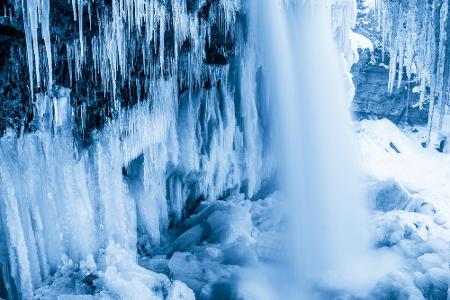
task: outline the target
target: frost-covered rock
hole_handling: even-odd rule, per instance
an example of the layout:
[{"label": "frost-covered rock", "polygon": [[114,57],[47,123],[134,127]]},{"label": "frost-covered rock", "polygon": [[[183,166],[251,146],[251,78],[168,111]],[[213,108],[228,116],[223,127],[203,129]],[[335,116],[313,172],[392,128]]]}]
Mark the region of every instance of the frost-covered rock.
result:
[{"label": "frost-covered rock", "polygon": [[375,49],[372,53],[367,48],[358,50],[360,59],[352,68],[353,81],[355,85],[355,96],[352,103],[351,109],[357,118],[387,118],[396,123],[426,124],[428,117],[428,112],[426,104],[421,110],[417,105],[419,101],[419,95],[412,90],[417,85],[403,83],[401,87],[392,91],[388,91],[387,87],[387,83],[389,76],[389,69],[381,62],[379,49]]}]

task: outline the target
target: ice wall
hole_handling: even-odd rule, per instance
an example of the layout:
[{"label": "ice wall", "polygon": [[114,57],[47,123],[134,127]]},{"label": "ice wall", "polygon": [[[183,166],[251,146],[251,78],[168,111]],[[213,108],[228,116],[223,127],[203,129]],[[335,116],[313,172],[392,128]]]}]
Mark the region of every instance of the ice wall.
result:
[{"label": "ice wall", "polygon": [[[221,0],[213,3],[205,1],[114,0],[109,3],[77,0],[71,1],[73,16],[79,23],[77,39],[64,41],[65,60],[52,62],[55,53],[54,40],[47,38],[49,6],[45,1],[26,0],[22,9],[25,29],[30,87],[34,109],[32,125],[35,131],[18,135],[10,132],[0,140],[0,231],[5,238],[0,241],[1,278],[9,298],[31,298],[35,290],[63,264],[90,265],[92,261],[100,267],[107,278],[114,279],[121,263],[112,256],[117,252],[132,264],[138,252],[151,255],[155,246],[166,243],[169,228],[187,216],[199,201],[213,201],[235,191],[243,192],[250,198],[257,194],[263,184],[272,174],[274,162],[269,141],[272,137],[269,95],[265,92],[265,70],[262,66],[256,23],[247,24],[246,14],[255,12],[256,1]],[[326,54],[318,62],[323,67],[331,57],[340,62],[338,80],[349,80],[348,69],[355,58],[348,41],[355,13],[353,1],[331,1],[326,8],[328,13],[324,26],[329,25],[340,48],[341,57]],[[105,127],[92,133],[87,147],[80,147],[74,132],[88,128],[85,106],[97,104],[110,101]],[[312,109],[319,123],[326,127],[324,119],[336,106],[328,105],[326,115],[317,106],[304,108],[295,103],[278,102],[279,112],[300,112],[303,117]],[[296,86],[293,67],[300,59],[277,74],[280,86],[286,85],[294,96],[311,91],[307,85]],[[52,84],[52,66],[67,65],[72,91]],[[268,49],[276,50],[273,43],[290,44],[289,37],[277,35]],[[88,86],[87,102],[79,103],[81,85]],[[305,223],[316,215],[302,209]],[[105,284],[110,290],[119,290],[120,282]],[[327,46],[332,45],[332,34],[327,30]],[[340,136],[340,127],[336,127],[332,139]],[[339,102],[336,107],[345,111],[346,104]],[[304,56],[300,62],[312,68]],[[304,79],[315,87],[320,82]],[[298,136],[294,126],[288,132]],[[315,130],[324,129],[314,122]],[[334,175],[340,170],[333,164]],[[341,87],[336,83],[336,88],[341,96]],[[191,5],[198,6],[195,15]],[[327,137],[320,135],[321,143]],[[229,45],[234,40],[237,46]]]},{"label": "ice wall", "polygon": [[[105,249],[120,248],[129,257],[136,257],[138,252],[151,255],[153,248],[166,241],[169,229],[185,217],[198,201],[212,201],[234,191],[244,192],[249,198],[258,192],[264,179],[270,176],[272,167],[265,143],[265,126],[262,116],[267,114],[266,103],[259,100],[261,82],[258,65],[251,50],[246,50],[246,43],[242,33],[237,32],[243,44],[239,60],[228,65],[203,67],[199,75],[207,77],[210,87],[198,88],[194,74],[203,56],[191,56],[192,60],[179,70],[186,71],[187,90],[180,94],[180,76],[169,73],[165,76],[146,76],[146,97],[129,109],[118,108],[116,117],[110,120],[103,129],[94,133],[87,148],[74,147],[73,132],[75,109],[71,102],[71,90],[54,86],[51,93],[39,93],[34,96],[34,132],[20,135],[10,132],[0,140],[0,231],[5,238],[0,240],[1,278],[9,298],[30,299],[37,288],[66,261],[75,263],[104,260]],[[119,79],[114,77],[116,67],[124,72],[132,67],[120,47],[129,52],[133,49],[132,44],[121,39],[119,27],[108,27],[109,21],[104,22],[108,29],[102,34],[113,34],[115,37],[96,37],[96,63],[106,89],[112,88]],[[72,56],[76,71],[86,46],[77,41]],[[142,57],[142,64],[154,72],[161,72],[161,62],[151,62]],[[195,34],[201,30],[197,27],[192,28],[183,23],[180,35]],[[159,14],[158,25],[151,23],[148,30],[152,32],[162,24],[165,15]],[[229,11],[225,10],[224,26],[228,26]],[[142,45],[144,53],[153,50]],[[126,14],[130,18],[137,21],[137,16]],[[102,270],[109,275],[107,266]]]}]

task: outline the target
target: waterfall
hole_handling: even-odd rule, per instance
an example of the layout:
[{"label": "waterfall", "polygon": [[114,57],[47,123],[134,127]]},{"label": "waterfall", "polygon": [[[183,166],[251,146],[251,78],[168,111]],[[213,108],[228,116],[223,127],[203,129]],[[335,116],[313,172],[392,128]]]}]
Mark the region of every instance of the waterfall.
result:
[{"label": "waterfall", "polygon": [[[277,109],[273,116],[277,121],[280,137],[278,143],[283,158],[281,162],[281,180],[288,202],[287,214],[290,222],[289,243],[289,258],[283,268],[290,270],[283,278],[291,283],[287,293],[309,293],[314,288],[356,288],[366,283],[364,273],[369,260],[368,212],[365,207],[364,198],[359,180],[358,154],[347,104],[352,93],[345,86],[346,74],[344,55],[338,55],[342,48],[338,49],[333,34],[333,26],[346,26],[352,22],[351,14],[339,24],[332,24],[330,10],[354,7],[354,1],[336,1],[337,7],[324,1],[291,1],[283,2],[266,0],[254,4],[261,43],[262,57],[269,83],[270,95],[276,102]],[[306,298],[314,298],[310,293]]]}]

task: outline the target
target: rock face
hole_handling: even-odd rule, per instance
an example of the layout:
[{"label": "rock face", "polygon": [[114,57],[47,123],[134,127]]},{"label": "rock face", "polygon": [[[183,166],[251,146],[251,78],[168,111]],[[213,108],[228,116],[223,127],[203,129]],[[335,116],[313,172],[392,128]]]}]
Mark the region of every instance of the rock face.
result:
[{"label": "rock face", "polygon": [[356,92],[351,108],[356,118],[386,118],[397,124],[401,123],[418,124],[426,124],[428,116],[428,110],[426,106],[421,111],[418,106],[419,98],[419,94],[412,91],[416,84],[415,82],[409,82],[405,81],[399,89],[395,89],[391,94],[388,90],[387,85],[389,74],[389,69],[381,61],[381,53],[380,49],[376,49],[372,55],[367,49],[360,52],[360,61],[352,67],[352,71]]}]

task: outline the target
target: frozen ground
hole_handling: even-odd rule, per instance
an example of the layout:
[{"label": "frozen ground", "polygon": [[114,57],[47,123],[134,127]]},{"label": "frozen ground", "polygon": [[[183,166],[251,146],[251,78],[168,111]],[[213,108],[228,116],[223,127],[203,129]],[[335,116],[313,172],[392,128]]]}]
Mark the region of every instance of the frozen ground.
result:
[{"label": "frozen ground", "polygon": [[[197,212],[172,232],[173,239],[165,246],[151,250],[153,255],[139,258],[139,263],[117,245],[111,243],[98,264],[89,259],[76,266],[68,261],[48,283],[36,293],[39,299],[172,299],[278,299],[269,293],[268,276],[261,276],[263,265],[269,265],[283,258],[283,223],[281,193],[275,193],[257,201],[251,201],[240,195],[230,197],[225,201],[205,202],[198,208]],[[450,190],[447,183],[450,177],[450,155],[431,149],[423,149],[420,145],[422,130],[400,129],[387,120],[363,121],[356,124],[362,162],[365,175],[364,183],[367,188],[368,204],[371,209],[371,230],[375,246],[399,257],[400,265],[393,267],[393,271],[370,285],[370,289],[357,296],[345,288],[323,297],[334,299],[447,299],[450,276],[449,266],[450,216]],[[61,296],[62,293],[91,294],[87,296]],[[374,270],[366,270],[369,275]]]}]

